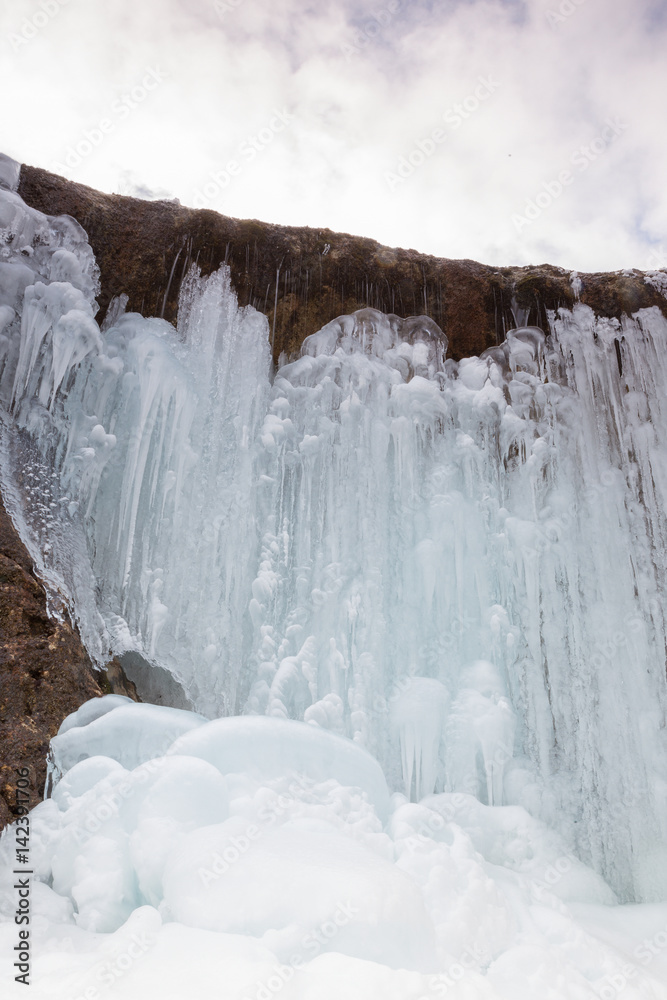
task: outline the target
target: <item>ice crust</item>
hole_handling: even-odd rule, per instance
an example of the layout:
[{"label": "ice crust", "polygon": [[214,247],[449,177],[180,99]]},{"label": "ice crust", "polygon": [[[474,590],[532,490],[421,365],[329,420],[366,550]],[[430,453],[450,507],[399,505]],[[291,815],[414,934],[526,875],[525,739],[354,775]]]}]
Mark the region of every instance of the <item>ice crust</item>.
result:
[{"label": "ice crust", "polygon": [[[129,704],[112,704],[111,710],[78,726],[75,722],[67,726],[71,716],[62,724],[68,727],[51,740],[51,755],[56,773],[64,773],[81,760],[100,755],[110,756],[108,748],[114,748],[113,758],[125,767],[131,769],[148,760],[165,753],[176,738],[206,723],[205,717],[181,710],[153,705],[139,705],[130,700]],[[95,709],[97,700],[91,704]]]},{"label": "ice crust", "polygon": [[[50,797],[31,813],[36,996],[184,996],[254,998],[425,997],[515,998],[666,997],[667,972],[659,950],[646,961],[642,935],[657,942],[667,926],[667,805],[664,580],[667,564],[667,324],[657,308],[618,321],[599,319],[582,304],[552,315],[548,332],[520,325],[478,359],[446,360],[447,338],[428,317],[397,318],[366,309],[328,324],[271,377],[268,322],[251,308],[239,309],[226,267],[204,280],[193,270],[184,283],[177,326],[127,313],[122,297],[111,307],[102,330],[96,323],[97,270],[83,230],[72,218],[50,219],[26,207],[16,193],[16,169],[0,160],[0,471],[4,496],[47,586],[51,611],[64,614],[63,595],[95,660],[132,650],[175,674],[196,712],[142,705],[112,695],[88,703],[65,720],[51,746]],[[0,972],[11,984],[12,891],[10,832],[0,843]]]},{"label": "ice crust", "polygon": [[[382,775],[363,749],[314,725],[268,718],[230,718],[204,723],[191,712],[191,730],[168,744],[188,713],[110,698],[89,702],[68,719],[56,741],[70,737],[83,760],[67,765],[51,796],[31,812],[33,992],[38,998],[84,996],[87,990],[124,998],[183,995],[183,965],[201,997],[263,1000],[277,993],[293,998],[345,995],[406,1000],[447,992],[462,998],[597,997],[623,974],[630,998],[665,998],[660,963],[648,969],[640,957],[642,935],[657,939],[667,919],[667,905],[620,907],[602,878],[573,855],[560,836],[520,806],[490,806],[463,792],[428,795],[416,804],[397,792],[389,805]],[[12,935],[13,841],[6,835],[0,842],[0,975],[12,983],[8,944]],[[154,755],[135,766],[124,766],[140,731],[152,734]],[[490,692],[496,687],[492,671],[478,663],[470,672]],[[377,793],[388,814],[384,823],[371,800]],[[106,742],[100,747],[99,726],[105,726]],[[5,995],[21,996],[11,984]]]}]

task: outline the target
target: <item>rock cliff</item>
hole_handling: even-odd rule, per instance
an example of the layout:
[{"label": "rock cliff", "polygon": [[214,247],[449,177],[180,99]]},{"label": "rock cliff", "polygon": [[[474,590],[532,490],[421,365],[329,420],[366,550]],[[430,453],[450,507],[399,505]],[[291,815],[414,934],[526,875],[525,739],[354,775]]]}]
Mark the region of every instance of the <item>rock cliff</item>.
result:
[{"label": "rock cliff", "polygon": [[31,807],[42,797],[46,772],[46,756],[50,739],[57,731],[64,717],[88,699],[103,694],[103,675],[94,672],[87,654],[77,634],[67,623],[50,620],[46,610],[46,595],[33,570],[32,562],[0,500],[0,827],[5,825],[15,802],[16,768],[28,766],[31,779]]},{"label": "rock cliff", "polygon": [[[29,205],[49,215],[70,214],[86,229],[101,272],[100,322],[113,296],[128,294],[128,310],[175,320],[180,284],[192,261],[198,264],[205,275],[228,262],[241,305],[250,304],[267,315],[272,336],[274,357],[298,351],[304,338],[335,317],[368,306],[403,316],[428,313],[449,338],[449,355],[456,359],[477,354],[503,340],[506,329],[525,324],[547,328],[546,312],[575,302],[571,272],[549,265],[498,268],[467,260],[448,260],[401,249],[387,248],[372,240],[331,231],[273,225],[253,220],[236,220],[209,210],[193,210],[172,202],[139,200],[118,195],[106,195],[38,168],[22,166],[18,192]],[[637,271],[579,275],[581,301],[600,315],[618,318],[654,304],[667,316],[667,299]]]}]

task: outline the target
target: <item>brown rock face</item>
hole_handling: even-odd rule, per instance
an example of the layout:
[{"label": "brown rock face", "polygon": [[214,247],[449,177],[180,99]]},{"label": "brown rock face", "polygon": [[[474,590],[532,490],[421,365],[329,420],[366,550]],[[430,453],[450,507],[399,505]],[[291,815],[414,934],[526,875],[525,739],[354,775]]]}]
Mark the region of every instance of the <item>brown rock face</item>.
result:
[{"label": "brown rock face", "polygon": [[77,633],[68,624],[51,620],[46,613],[46,595],[33,570],[32,563],[3,505],[0,496],[0,829],[13,820],[12,811],[16,802],[17,767],[29,767],[32,807],[42,798],[46,774],[46,758],[49,742],[66,716],[77,709],[87,700],[113,691],[137,699],[135,687],[127,679],[117,661],[112,661],[106,672],[95,671]]},{"label": "brown rock face", "polygon": [[[34,167],[22,166],[18,191],[27,204],[49,215],[70,214],[86,229],[101,272],[100,321],[112,297],[124,293],[129,296],[128,310],[175,320],[180,284],[191,263],[196,261],[205,276],[228,262],[240,305],[250,304],[267,315],[276,360],[283,349],[289,354],[298,351],[304,339],[335,317],[368,306],[403,316],[429,314],[449,337],[449,356],[456,359],[477,354],[503,340],[505,331],[521,323],[547,328],[546,311],[574,303],[569,272],[549,265],[495,268],[467,260],[445,260],[409,250],[385,248],[373,240],[322,230],[276,226],[252,220],[236,220],[208,210],[192,210],[170,202],[149,202],[116,195],[106,195]],[[581,300],[601,315],[617,317],[656,304],[667,317],[667,300],[636,271],[630,277],[619,274],[582,274]]]},{"label": "brown rock face", "polygon": [[88,699],[105,693],[99,682],[103,676],[95,673],[87,654],[76,632],[67,624],[50,620],[47,615],[45,593],[33,570],[30,558],[0,500],[0,828],[12,820],[11,811],[15,804],[16,768],[27,766],[31,774],[31,807],[41,799],[45,782],[48,745],[64,718]]}]

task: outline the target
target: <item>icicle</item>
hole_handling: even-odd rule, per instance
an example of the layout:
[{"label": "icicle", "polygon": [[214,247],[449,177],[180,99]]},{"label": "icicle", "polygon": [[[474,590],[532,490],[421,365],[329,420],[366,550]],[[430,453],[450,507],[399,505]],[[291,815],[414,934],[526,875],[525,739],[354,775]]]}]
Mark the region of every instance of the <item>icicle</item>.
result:
[{"label": "icicle", "polygon": [[409,800],[412,796],[413,780],[416,801],[433,792],[441,772],[440,745],[449,698],[447,690],[440,682],[432,679],[415,677],[408,684],[407,688],[398,695],[393,706],[392,716],[399,733],[405,793]]}]

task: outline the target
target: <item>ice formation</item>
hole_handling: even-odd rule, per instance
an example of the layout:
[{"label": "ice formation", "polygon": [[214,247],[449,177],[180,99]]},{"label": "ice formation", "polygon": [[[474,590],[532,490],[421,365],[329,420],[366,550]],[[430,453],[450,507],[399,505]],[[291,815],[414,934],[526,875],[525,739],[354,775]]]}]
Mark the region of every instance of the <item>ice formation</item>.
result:
[{"label": "ice formation", "polygon": [[[0,428],[2,491],[48,588],[54,614],[67,602],[95,659],[132,651],[175,675],[194,711],[135,704],[114,696],[89,703],[64,722],[52,745],[49,796],[32,814],[37,988],[47,996],[214,996],[221,980],[228,998],[426,997],[513,998],[667,997],[667,809],[664,578],[667,565],[667,323],[656,308],[617,321],[597,318],[581,303],[551,316],[549,331],[520,325],[478,359],[446,360],[446,337],[428,317],[397,318],[366,309],[327,324],[272,376],[267,320],[251,308],[239,309],[226,267],[205,279],[193,270],[183,287],[177,326],[127,313],[119,299],[101,330],[95,321],[96,269],[84,232],[72,219],[48,219],[21,203],[11,165],[0,163]],[[0,971],[12,933],[9,842],[2,840]]]},{"label": "ice formation", "polygon": [[[410,1000],[437,995],[495,1000],[605,996],[621,984],[626,997],[664,999],[667,963],[659,947],[667,920],[667,905],[616,907],[614,894],[600,876],[574,856],[562,837],[520,806],[487,806],[467,792],[441,792],[414,803],[398,792],[389,804],[386,784],[376,761],[350,741],[307,723],[256,716],[205,721],[193,714],[188,725],[185,712],[108,697],[88,703],[64,722],[53,748],[61,774],[50,797],[31,812],[33,991],[37,997],[177,998],[189,989],[204,997],[246,1000],[353,997]],[[13,844],[7,835],[0,843],[0,976],[11,982]],[[486,664],[476,664],[467,680],[494,691],[496,680]],[[22,995],[9,985],[5,995]]]}]

